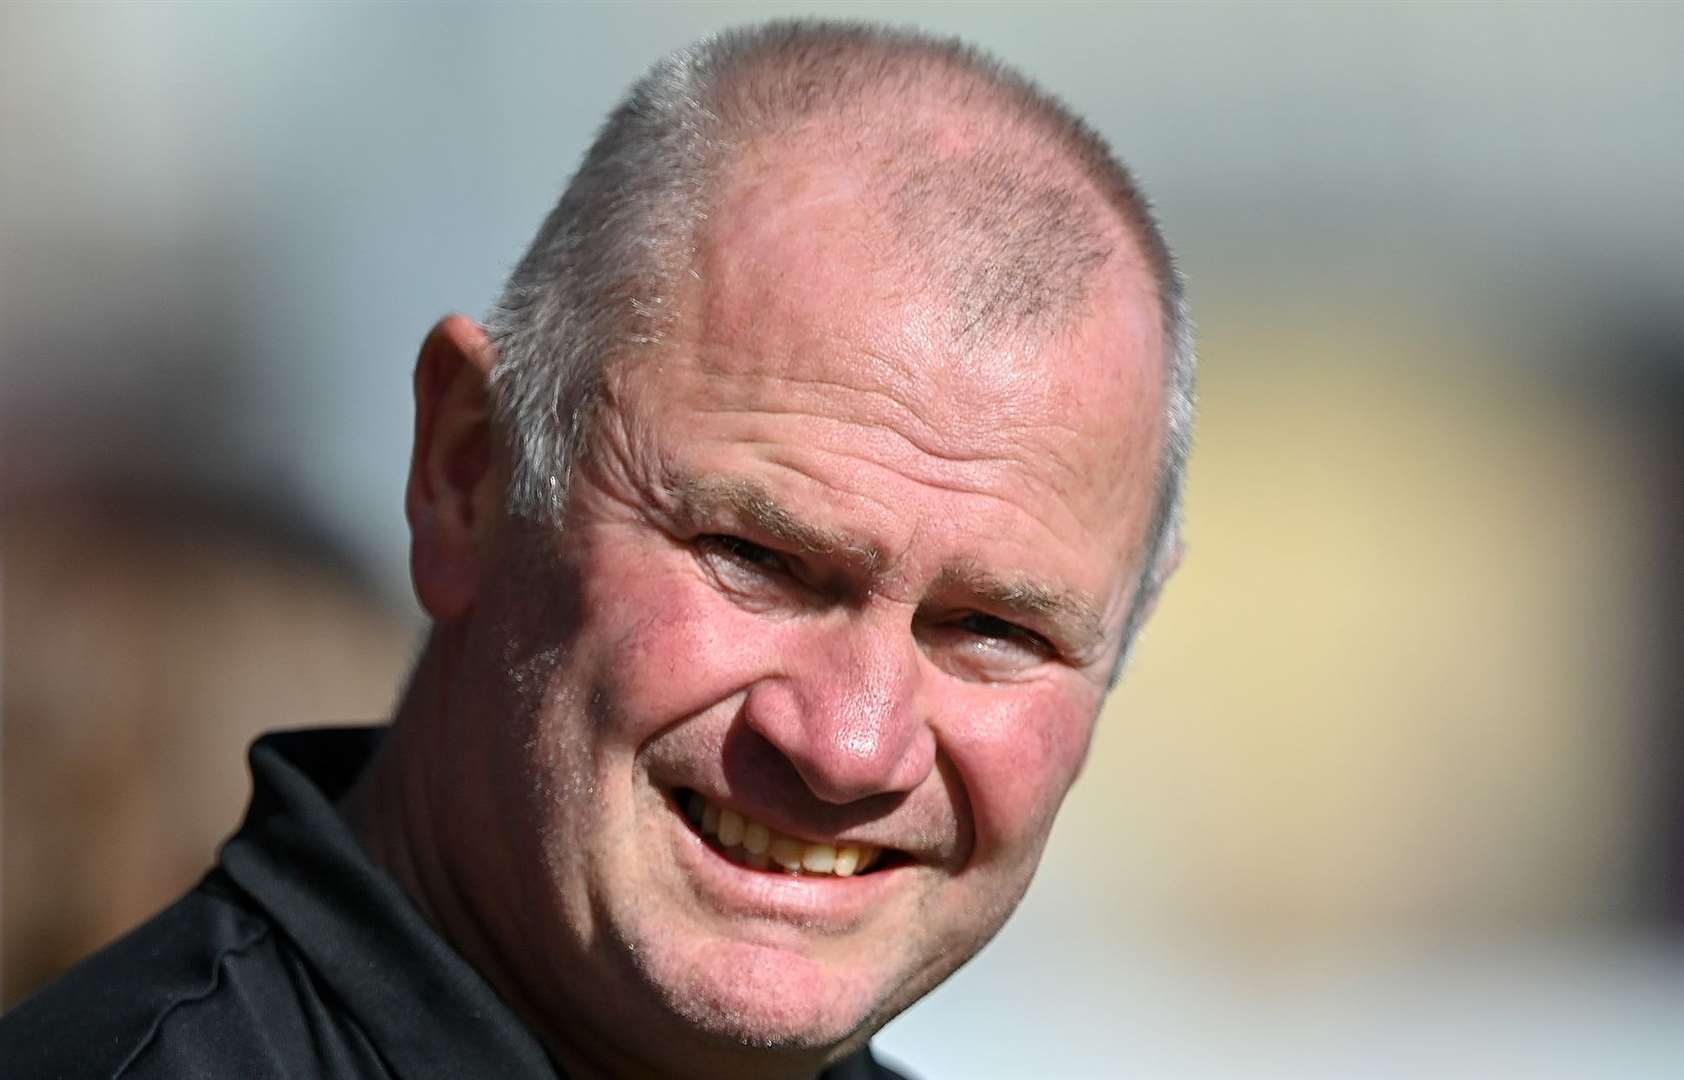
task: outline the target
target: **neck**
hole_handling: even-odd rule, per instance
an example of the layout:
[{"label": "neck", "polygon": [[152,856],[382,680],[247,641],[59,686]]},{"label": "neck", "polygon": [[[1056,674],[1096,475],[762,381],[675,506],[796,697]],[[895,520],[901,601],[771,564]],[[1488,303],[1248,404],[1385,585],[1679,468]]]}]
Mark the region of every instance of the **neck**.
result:
[{"label": "neck", "polygon": [[433,927],[444,934],[451,920],[445,917],[450,901],[444,873],[431,856],[429,820],[432,811],[430,788],[414,763],[426,760],[424,749],[414,744],[425,741],[432,725],[427,718],[441,710],[445,679],[440,678],[441,631],[435,629],[412,675],[391,728],[367,767],[339,802],[339,809],[373,862],[393,876]]},{"label": "neck", "polygon": [[[445,627],[435,627],[415,668],[388,733],[366,769],[338,805],[371,860],[396,879],[425,919],[488,983],[559,1060],[569,1056],[561,1054],[488,935],[484,933],[468,891],[458,888],[455,876],[444,858],[436,824],[453,809],[439,796],[452,790],[448,782],[440,783],[434,769],[449,758],[444,739],[448,735],[449,697],[454,675],[457,632]],[[590,1076],[569,1066],[568,1076]]]}]

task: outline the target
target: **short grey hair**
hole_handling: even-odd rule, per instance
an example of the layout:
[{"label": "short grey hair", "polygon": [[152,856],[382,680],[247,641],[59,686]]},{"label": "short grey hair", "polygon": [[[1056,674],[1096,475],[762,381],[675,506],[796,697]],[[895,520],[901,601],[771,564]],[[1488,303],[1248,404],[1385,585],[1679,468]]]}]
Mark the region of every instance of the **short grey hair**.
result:
[{"label": "short grey hair", "polygon": [[[745,145],[812,120],[870,123],[895,114],[880,107],[932,97],[998,116],[1017,146],[1029,141],[1094,185],[1144,254],[1156,288],[1167,347],[1162,448],[1142,573],[1123,627],[1123,643],[1113,681],[1178,548],[1184,480],[1194,418],[1194,345],[1183,282],[1146,199],[1104,140],[1067,107],[997,60],[959,41],[860,23],[788,20],[717,35],[660,60],[612,112],[485,321],[498,357],[492,376],[496,414],[512,453],[508,510],[523,519],[561,524],[574,467],[584,453],[608,364],[657,342],[675,312],[678,281],[689,268],[719,179]],[[996,272],[954,271],[951,284],[978,319],[1022,323],[1082,292],[1083,278],[1102,257],[1077,256],[1061,271],[1049,253],[1070,248],[1047,240],[1081,228],[1081,218],[1040,184],[1021,204],[1041,203],[1041,212],[1017,223],[1021,250],[995,260]],[[922,199],[931,185],[929,162],[909,145],[910,166],[892,171],[890,201]],[[957,193],[977,204],[1021,186],[1019,174],[1005,167],[987,170],[993,189]]]}]

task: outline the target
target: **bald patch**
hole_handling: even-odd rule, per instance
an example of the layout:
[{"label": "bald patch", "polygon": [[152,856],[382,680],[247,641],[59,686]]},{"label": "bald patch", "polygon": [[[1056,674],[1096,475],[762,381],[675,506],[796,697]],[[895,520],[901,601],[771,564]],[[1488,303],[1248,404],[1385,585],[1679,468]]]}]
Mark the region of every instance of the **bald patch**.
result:
[{"label": "bald patch", "polygon": [[[908,293],[926,296],[942,335],[960,349],[1038,346],[1091,311],[1100,276],[1145,269],[1130,233],[1088,178],[1059,159],[1054,150],[1007,122],[960,124],[941,110],[883,102],[856,103],[856,113],[755,141],[724,171],[705,218],[712,228],[693,238],[691,270],[706,275],[698,255],[721,238],[716,230],[735,198],[807,175],[824,176],[855,215],[854,231],[846,238],[826,238],[826,244],[846,244],[867,255]],[[860,127],[859,109],[882,110],[881,117]]]},{"label": "bald patch", "polygon": [[901,150],[883,172],[884,208],[903,252],[950,301],[950,328],[957,340],[1010,336],[1037,340],[1083,310],[1092,277],[1110,259],[1112,249],[1097,216],[1098,207],[1066,178],[1004,145],[980,147],[958,157],[934,158],[901,143]]}]

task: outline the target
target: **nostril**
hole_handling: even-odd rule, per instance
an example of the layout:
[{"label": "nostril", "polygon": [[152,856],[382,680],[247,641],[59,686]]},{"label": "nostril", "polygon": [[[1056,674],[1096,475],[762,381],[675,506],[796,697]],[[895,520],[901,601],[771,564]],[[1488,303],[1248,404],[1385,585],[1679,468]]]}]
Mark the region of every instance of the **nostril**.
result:
[{"label": "nostril", "polygon": [[917,703],[916,664],[896,664],[882,657],[862,659],[851,653],[833,661],[816,653],[807,666],[799,666],[782,678],[762,680],[749,690],[742,713],[745,724],[791,766],[812,795],[837,806],[885,794],[905,794],[920,785],[934,768],[935,737]]}]

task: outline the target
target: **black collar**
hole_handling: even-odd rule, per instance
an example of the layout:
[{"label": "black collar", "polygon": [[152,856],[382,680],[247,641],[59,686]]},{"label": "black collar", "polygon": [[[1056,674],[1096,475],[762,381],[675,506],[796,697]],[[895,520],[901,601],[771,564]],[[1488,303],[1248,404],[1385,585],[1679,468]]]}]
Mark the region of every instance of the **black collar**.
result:
[{"label": "black collar", "polygon": [[222,851],[222,868],[274,920],[399,1076],[557,1077],[558,1073],[538,1041],[481,977],[429,925],[394,879],[372,863],[334,806],[371,757],[385,729],[339,728],[272,733],[255,742],[249,755],[255,790],[244,824]]}]

